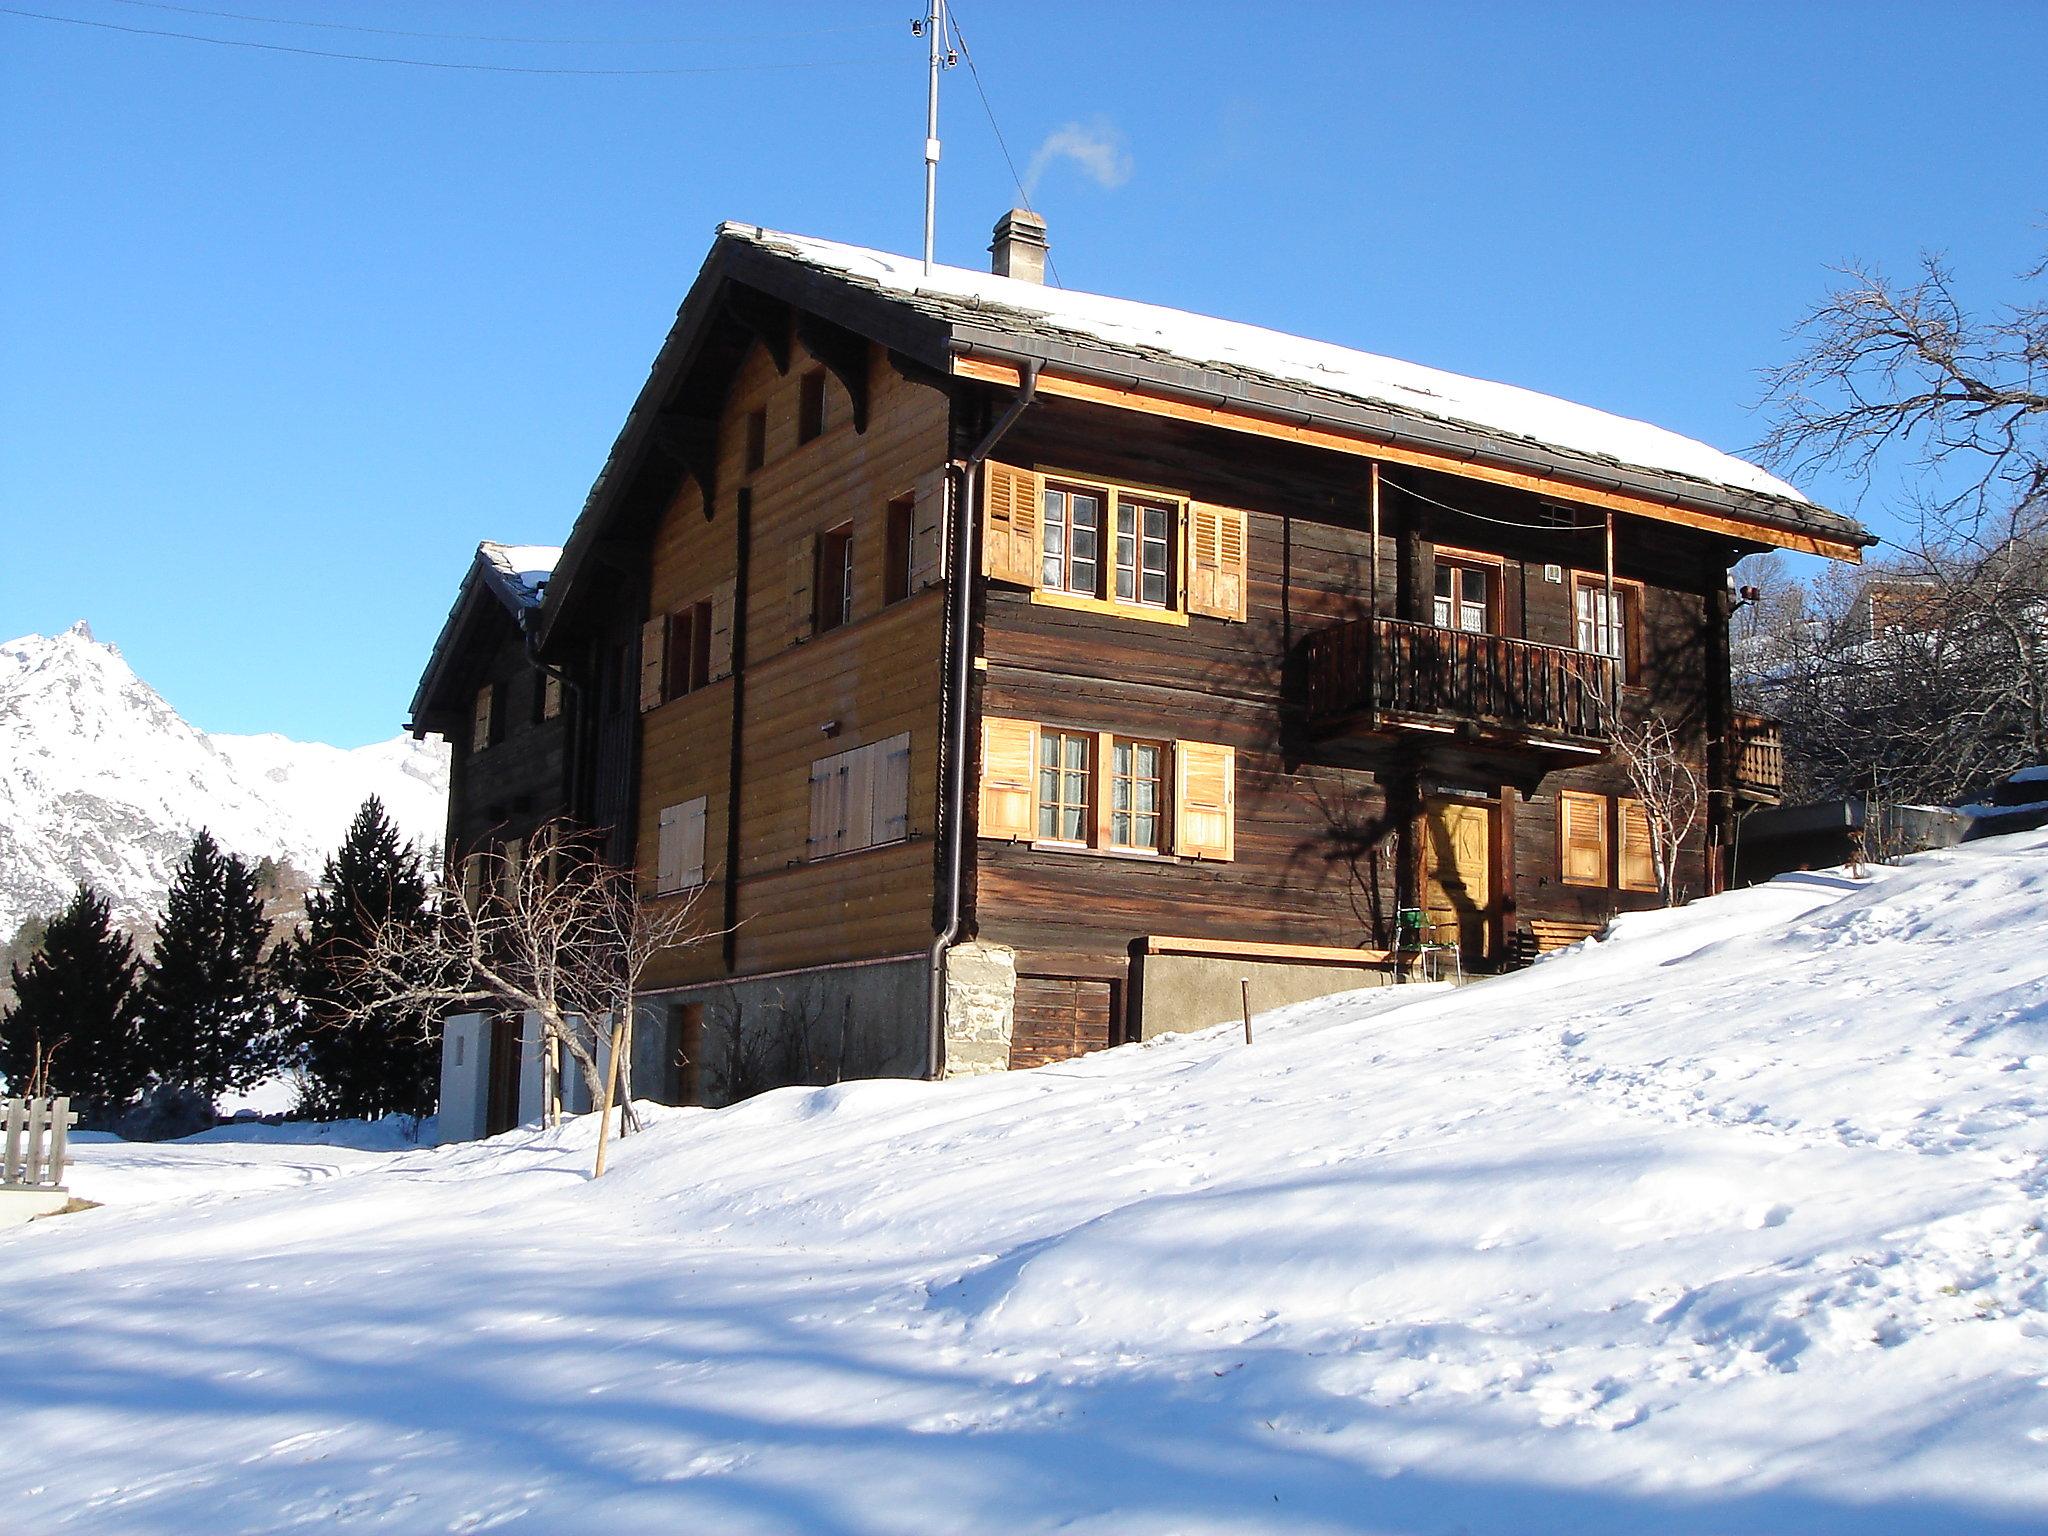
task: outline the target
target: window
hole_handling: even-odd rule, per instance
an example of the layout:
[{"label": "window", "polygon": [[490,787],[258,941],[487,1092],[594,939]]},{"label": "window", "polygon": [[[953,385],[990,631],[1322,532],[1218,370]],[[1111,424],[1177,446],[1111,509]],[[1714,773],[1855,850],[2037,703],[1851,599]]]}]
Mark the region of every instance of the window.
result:
[{"label": "window", "polygon": [[751,473],[762,468],[765,463],[767,414],[765,407],[751,410],[745,419],[744,462],[746,472]]},{"label": "window", "polygon": [[1204,742],[1150,740],[988,716],[983,723],[979,836],[1070,849],[1228,860],[1234,857],[1234,751],[1230,747]]},{"label": "window", "polygon": [[1103,497],[1097,492],[1046,486],[1043,501],[1043,561],[1041,583],[1043,588],[1099,598],[1100,538]]},{"label": "window", "polygon": [[1608,803],[1604,796],[1565,790],[1558,794],[1558,828],[1560,859],[1560,877],[1564,884],[1590,886],[1609,885]]},{"label": "window", "polygon": [[812,763],[810,781],[811,820],[807,856],[814,860],[904,840],[910,835],[908,815],[910,735],[905,733],[819,759]]},{"label": "window", "polygon": [[493,743],[495,727],[494,692],[492,684],[485,684],[478,689],[474,701],[470,748],[474,752],[482,751]]},{"label": "window", "polygon": [[1169,601],[1170,544],[1174,510],[1164,504],[1117,497],[1116,599],[1156,607],[1166,607]]},{"label": "window", "polygon": [[1622,681],[1630,681],[1636,669],[1632,631],[1640,592],[1632,585],[1614,584],[1610,609],[1606,582],[1601,575],[1575,573],[1573,580],[1576,648],[1614,659]]},{"label": "window", "polygon": [[1433,620],[1436,626],[1474,633],[1491,632],[1490,572],[1482,567],[1440,560],[1436,563]]},{"label": "window", "polygon": [[884,591],[884,605],[892,604],[907,598],[913,589],[914,531],[915,497],[906,494],[891,501],[886,510]]},{"label": "window", "polygon": [[1111,752],[1111,846],[1122,849],[1155,852],[1161,848],[1161,793],[1165,752],[1160,743],[1113,738]]},{"label": "window", "polygon": [[1654,843],[1645,806],[1639,799],[1622,797],[1616,800],[1620,883],[1625,890],[1653,892],[1659,890]]},{"label": "window", "polygon": [[808,443],[821,435],[825,429],[826,393],[826,376],[824,368],[813,368],[802,375],[799,383],[798,444]]},{"label": "window", "polygon": [[678,698],[703,687],[710,679],[711,603],[701,600],[669,616],[664,699]]},{"label": "window", "polygon": [[663,808],[658,817],[657,894],[667,894],[693,889],[704,884],[704,864],[706,797],[699,796],[690,800]]},{"label": "window", "polygon": [[1046,730],[1039,734],[1038,833],[1039,840],[1086,843],[1093,823],[1090,789],[1090,762],[1094,741],[1093,735]]},{"label": "window", "polygon": [[844,524],[820,535],[817,542],[817,569],[814,584],[816,606],[814,628],[821,633],[846,625],[852,616],[853,576],[853,538],[851,524]]}]

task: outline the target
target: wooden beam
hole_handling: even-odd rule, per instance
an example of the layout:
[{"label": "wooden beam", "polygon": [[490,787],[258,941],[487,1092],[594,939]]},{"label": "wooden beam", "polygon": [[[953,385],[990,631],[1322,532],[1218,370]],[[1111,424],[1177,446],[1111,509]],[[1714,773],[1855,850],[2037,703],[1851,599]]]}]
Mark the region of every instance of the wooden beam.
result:
[{"label": "wooden beam", "polygon": [[717,470],[717,424],[702,418],[665,416],[656,418],[650,427],[649,445],[698,483],[702,496],[706,521],[710,520],[715,513]]},{"label": "wooden beam", "polygon": [[[1410,445],[1379,441],[1362,429],[1349,430],[1277,420],[1242,409],[1189,402],[1132,388],[1065,376],[1045,368],[1038,373],[1038,393],[1155,415],[1498,484],[1577,503],[1851,563],[1862,561],[1859,545],[1732,516],[1685,508],[1626,493],[1585,486],[1563,476],[1533,473],[1482,463]],[[1015,386],[1020,382],[1019,370],[1010,364],[959,355],[952,364],[957,375],[988,383]]]},{"label": "wooden beam", "polygon": [[1250,959],[1271,959],[1368,966],[1387,965],[1394,959],[1388,950],[1194,938],[1152,935],[1141,940],[1141,952],[1147,954],[1175,954]]},{"label": "wooden beam", "polygon": [[734,285],[728,287],[725,297],[726,308],[733,317],[756,336],[768,350],[779,375],[786,375],[790,365],[790,335],[791,307],[783,302],[746,287]]}]

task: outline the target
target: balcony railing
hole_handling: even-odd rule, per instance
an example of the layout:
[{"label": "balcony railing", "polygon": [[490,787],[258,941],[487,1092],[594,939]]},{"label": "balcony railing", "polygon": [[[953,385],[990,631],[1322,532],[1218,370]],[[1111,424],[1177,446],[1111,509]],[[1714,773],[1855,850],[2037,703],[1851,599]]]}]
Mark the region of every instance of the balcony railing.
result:
[{"label": "balcony railing", "polygon": [[1572,649],[1385,618],[1372,618],[1341,624],[1308,637],[1302,655],[1306,711],[1311,729],[1329,730],[1354,722],[1371,731],[1407,724],[1456,727],[1468,723],[1491,735],[1603,744],[1610,736],[1600,705],[1614,687],[1613,662],[1607,657]]},{"label": "balcony railing", "polygon": [[1738,712],[1734,717],[1732,751],[1734,786],[1738,795],[1753,802],[1774,805],[1782,800],[1784,781],[1784,756],[1779,723],[1767,717]]}]

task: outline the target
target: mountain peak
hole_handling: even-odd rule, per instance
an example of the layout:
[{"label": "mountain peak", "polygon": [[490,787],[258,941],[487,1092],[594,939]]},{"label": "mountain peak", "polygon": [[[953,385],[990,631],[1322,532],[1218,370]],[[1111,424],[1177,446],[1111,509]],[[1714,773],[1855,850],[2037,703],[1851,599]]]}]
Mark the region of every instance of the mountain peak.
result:
[{"label": "mountain peak", "polygon": [[95,638],[87,620],[79,617],[65,632],[66,637],[74,637],[90,642],[94,642]]}]

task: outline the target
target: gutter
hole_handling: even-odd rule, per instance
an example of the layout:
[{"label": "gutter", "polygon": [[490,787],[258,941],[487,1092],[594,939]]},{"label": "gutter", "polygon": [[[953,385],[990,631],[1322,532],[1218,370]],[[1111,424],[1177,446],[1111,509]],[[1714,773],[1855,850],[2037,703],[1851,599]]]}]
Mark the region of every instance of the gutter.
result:
[{"label": "gutter", "polygon": [[949,700],[947,781],[941,810],[946,829],[945,861],[946,915],[931,944],[928,986],[928,1080],[944,1077],[946,957],[960,930],[968,713],[967,698],[971,674],[971,615],[978,521],[975,502],[978,469],[1035,398],[1039,365],[1033,359],[1013,359],[1021,374],[1017,397],[967,457],[947,465],[955,496],[956,525],[947,618],[952,663]]}]

